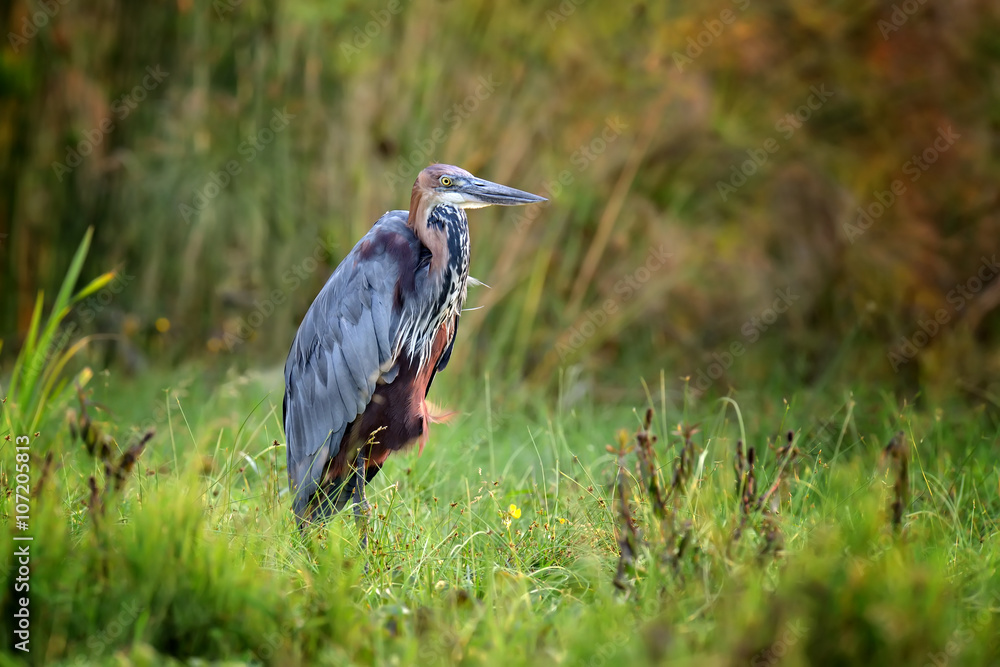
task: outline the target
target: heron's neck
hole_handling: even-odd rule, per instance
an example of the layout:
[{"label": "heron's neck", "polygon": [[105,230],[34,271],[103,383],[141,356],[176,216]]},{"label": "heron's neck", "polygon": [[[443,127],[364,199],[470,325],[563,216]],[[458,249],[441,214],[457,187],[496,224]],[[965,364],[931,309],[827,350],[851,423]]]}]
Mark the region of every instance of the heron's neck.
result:
[{"label": "heron's neck", "polygon": [[411,227],[418,238],[431,252],[430,270],[432,274],[439,275],[447,271],[453,271],[460,277],[466,276],[468,272],[470,248],[467,216],[462,209],[445,203],[439,203],[429,208],[424,215],[411,216]]},{"label": "heron's neck", "polygon": [[401,335],[413,359],[417,360],[419,369],[430,362],[434,340],[443,325],[451,326],[454,317],[461,312],[466,296],[470,256],[469,232],[467,218],[463,210],[447,203],[438,203],[428,209],[424,217],[414,217],[411,210],[410,226],[418,238],[430,252],[431,258],[423,283],[425,287],[416,303],[419,313],[411,319],[412,324]]}]

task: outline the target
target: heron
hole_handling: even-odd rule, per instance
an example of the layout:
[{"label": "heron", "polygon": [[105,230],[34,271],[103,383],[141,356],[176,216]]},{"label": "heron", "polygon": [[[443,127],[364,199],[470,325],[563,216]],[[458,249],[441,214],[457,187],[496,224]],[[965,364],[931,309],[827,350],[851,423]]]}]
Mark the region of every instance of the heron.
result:
[{"label": "heron", "polygon": [[419,172],[411,192],[409,210],[392,210],[382,216],[337,266],[309,308],[296,333],[286,361],[283,409],[289,480],[293,509],[300,529],[323,522],[353,501],[357,521],[369,510],[364,487],[377,475],[389,455],[419,443],[419,453],[427,442],[430,423],[438,419],[426,399],[436,373],[445,369],[451,356],[469,282],[470,240],[466,210],[494,205],[513,206],[546,201],[543,197],[479,178],[455,165],[433,164]]}]

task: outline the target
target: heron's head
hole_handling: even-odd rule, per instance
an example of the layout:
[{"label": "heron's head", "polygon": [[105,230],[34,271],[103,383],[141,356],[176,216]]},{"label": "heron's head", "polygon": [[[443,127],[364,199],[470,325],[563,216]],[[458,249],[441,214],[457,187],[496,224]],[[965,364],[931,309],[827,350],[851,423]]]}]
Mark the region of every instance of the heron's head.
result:
[{"label": "heron's head", "polygon": [[543,197],[476,177],[468,171],[451,165],[433,164],[421,171],[416,180],[413,190],[413,201],[421,201],[431,208],[438,204],[449,204],[462,209],[479,208],[492,205],[514,206],[546,201]]}]

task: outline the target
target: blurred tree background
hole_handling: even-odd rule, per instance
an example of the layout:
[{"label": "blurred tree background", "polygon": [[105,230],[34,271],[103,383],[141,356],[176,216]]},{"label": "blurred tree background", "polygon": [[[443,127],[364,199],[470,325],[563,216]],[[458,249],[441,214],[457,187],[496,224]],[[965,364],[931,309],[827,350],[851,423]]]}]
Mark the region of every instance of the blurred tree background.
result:
[{"label": "blurred tree background", "polygon": [[910,395],[923,386],[990,397],[1000,374],[1000,284],[990,263],[1000,246],[998,138],[1000,119],[1000,5],[989,0],[836,2],[715,0],[700,3],[488,2],[476,4],[421,0],[362,3],[319,0],[90,0],[0,1],[4,40],[0,62],[0,332],[8,362],[24,337],[38,290],[52,297],[87,226],[96,230],[83,279],[116,268],[118,280],[76,310],[73,334],[108,333],[120,341],[104,355],[132,370],[191,359],[265,366],[281,364],[297,323],[336,263],[386,209],[406,207],[416,171],[435,160],[460,165],[483,177],[550,197],[545,207],[472,213],[473,274],[492,288],[473,288],[462,326],[454,360],[466,372],[553,388],[562,368],[582,392],[666,369],[669,380],[689,374],[695,387],[720,392],[778,374],[794,382],[880,382]]}]

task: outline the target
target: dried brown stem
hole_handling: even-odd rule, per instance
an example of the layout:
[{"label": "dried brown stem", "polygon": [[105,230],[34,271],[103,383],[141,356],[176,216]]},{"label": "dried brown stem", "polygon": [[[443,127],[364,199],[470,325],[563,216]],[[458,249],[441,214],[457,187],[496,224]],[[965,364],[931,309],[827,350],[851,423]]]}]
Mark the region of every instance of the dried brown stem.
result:
[{"label": "dried brown stem", "polygon": [[908,504],[909,498],[909,453],[903,431],[899,431],[890,441],[883,451],[883,458],[887,457],[896,463],[897,474],[894,486],[893,500],[890,505],[892,527],[897,530],[901,527],[905,508]]}]

